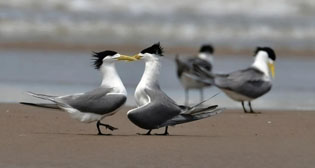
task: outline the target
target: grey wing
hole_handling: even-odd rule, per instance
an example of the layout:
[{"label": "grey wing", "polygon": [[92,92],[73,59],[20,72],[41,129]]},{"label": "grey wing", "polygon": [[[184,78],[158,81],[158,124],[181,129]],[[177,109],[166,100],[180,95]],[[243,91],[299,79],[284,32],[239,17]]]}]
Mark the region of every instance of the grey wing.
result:
[{"label": "grey wing", "polygon": [[216,75],[215,78],[215,85],[220,88],[234,91],[242,94],[252,98],[256,98],[262,95],[267,92],[271,89],[271,82],[263,80],[264,74],[258,70],[254,68],[249,68],[247,69],[233,72],[229,74],[221,75]]},{"label": "grey wing", "polygon": [[164,92],[161,90],[159,85],[157,83],[157,87],[156,85],[153,89],[147,89],[146,87],[145,91],[148,95],[150,97],[151,101],[156,101],[163,102],[165,104],[171,104],[175,106],[176,108],[177,104],[173,99],[172,99]]},{"label": "grey wing", "polygon": [[133,123],[142,128],[147,129],[155,129],[161,127],[163,123],[177,115],[181,112],[180,108],[171,103],[160,102],[160,101],[155,100],[145,105],[129,111],[128,113],[128,117]]},{"label": "grey wing", "polygon": [[189,66],[188,62],[179,59],[179,58],[178,54],[175,59],[177,66],[177,75],[178,77],[182,76],[183,73],[187,71],[189,71]]},{"label": "grey wing", "polygon": [[206,73],[211,73],[212,67],[211,63],[210,63],[207,61],[203,60],[199,58],[192,58],[188,60],[190,62],[189,67],[189,71],[188,75],[189,75],[191,79],[193,79],[198,82],[203,83],[207,85],[211,85],[211,81],[209,81],[209,79],[203,75],[200,74],[200,72],[196,71],[195,66],[201,67]]},{"label": "grey wing", "polygon": [[121,94],[119,94],[109,93],[110,89],[101,88],[97,88],[97,89],[85,93],[80,95],[72,95],[58,98],[57,100],[62,103],[70,106],[82,112],[89,112],[103,115],[114,111],[125,103],[127,99],[125,95]]},{"label": "grey wing", "polygon": [[179,60],[176,56],[177,68],[177,73],[178,77],[185,76],[187,77],[185,78],[189,78],[197,82],[202,83],[206,85],[211,85],[212,83],[208,78],[203,76],[198,72],[197,73],[194,67],[194,66],[198,66],[202,67],[205,71],[210,72],[211,72],[212,68],[212,65],[208,62],[204,60],[197,58],[191,58],[183,61]]},{"label": "grey wing", "polygon": [[209,62],[199,58],[193,58],[191,59],[190,60],[191,64],[190,65],[190,69],[194,71],[193,65],[196,65],[201,67],[210,72],[211,72],[212,68],[211,62],[210,64]]}]

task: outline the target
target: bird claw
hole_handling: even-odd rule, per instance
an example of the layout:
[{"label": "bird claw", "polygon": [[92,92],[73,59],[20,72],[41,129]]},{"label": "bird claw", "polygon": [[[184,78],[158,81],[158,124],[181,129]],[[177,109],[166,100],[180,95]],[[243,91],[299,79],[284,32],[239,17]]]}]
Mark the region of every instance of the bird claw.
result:
[{"label": "bird claw", "polygon": [[151,131],[153,130],[149,130],[148,132],[144,134],[138,133],[136,134],[139,135],[151,135]]},{"label": "bird claw", "polygon": [[119,129],[112,126],[106,124],[105,127],[107,129],[111,130],[112,131],[117,130]]}]

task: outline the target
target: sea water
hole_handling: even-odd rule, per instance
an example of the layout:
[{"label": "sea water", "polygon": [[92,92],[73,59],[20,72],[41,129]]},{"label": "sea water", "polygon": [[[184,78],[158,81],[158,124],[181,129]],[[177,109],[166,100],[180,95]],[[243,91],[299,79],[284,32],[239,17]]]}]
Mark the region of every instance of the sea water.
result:
[{"label": "sea water", "polygon": [[[42,101],[27,95],[25,91],[30,91],[47,94],[56,95],[61,95],[84,92],[92,89],[98,87],[101,82],[101,73],[92,66],[92,61],[91,52],[81,51],[82,52],[68,51],[47,51],[25,50],[1,50],[0,55],[0,102],[18,102],[22,101],[37,102],[42,102]],[[300,110],[315,110],[315,78],[312,72],[315,72],[314,59],[305,57],[289,57],[279,55],[275,64],[276,70],[276,75],[272,82],[273,86],[270,92],[258,99],[253,101],[253,107],[256,109],[277,109]],[[170,97],[180,104],[184,103],[184,91],[176,75],[176,65],[174,61],[174,56],[165,54],[167,55],[161,59],[162,65],[159,79],[161,87]],[[136,87],[141,78],[144,68],[144,64],[141,60],[136,62],[119,62],[116,64],[117,70],[121,78],[127,89],[128,95],[127,105],[136,105],[133,96]],[[214,72],[219,73],[226,73],[248,67],[252,63],[254,58],[251,56],[228,56],[215,56],[214,63]],[[218,104],[223,107],[241,109],[241,104],[232,100],[222,93],[205,103],[208,104]],[[204,90],[204,97],[207,98],[221,91],[213,87]],[[199,103],[199,91],[190,91],[191,104]]]}]

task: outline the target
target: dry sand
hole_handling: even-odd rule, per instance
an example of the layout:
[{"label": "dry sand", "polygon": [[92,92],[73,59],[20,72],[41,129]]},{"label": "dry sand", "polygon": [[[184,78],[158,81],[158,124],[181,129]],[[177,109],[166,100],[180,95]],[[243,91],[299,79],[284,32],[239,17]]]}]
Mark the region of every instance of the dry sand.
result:
[{"label": "dry sand", "polygon": [[[114,116],[107,118],[103,121],[119,128],[112,136],[97,136],[95,124],[84,124],[72,119],[64,112],[51,109],[45,109],[14,104],[0,104],[0,168],[23,167],[23,168],[70,167],[82,168],[89,167],[176,167],[247,168],[291,168],[315,168],[315,112],[299,111],[265,111],[261,114],[245,114],[239,110],[228,110],[216,116],[199,121],[176,126],[169,129],[170,136],[140,136],[135,134],[147,132],[131,124],[126,117],[127,106]],[[164,129],[152,131],[162,133]]]}]

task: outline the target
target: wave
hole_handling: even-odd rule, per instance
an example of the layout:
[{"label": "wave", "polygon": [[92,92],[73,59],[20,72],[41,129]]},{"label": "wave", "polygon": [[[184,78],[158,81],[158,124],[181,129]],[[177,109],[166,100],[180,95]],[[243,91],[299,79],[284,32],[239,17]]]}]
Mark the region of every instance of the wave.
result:
[{"label": "wave", "polygon": [[315,43],[315,33],[313,29],[315,22],[313,18],[315,11],[315,1],[307,0],[293,1],[289,0],[275,1],[271,0],[261,1],[243,0],[239,1],[227,0],[216,0],[212,1],[202,0],[169,1],[165,0],[157,1],[150,1],[142,0],[138,1],[116,0],[103,1],[99,0],[49,0],[45,1],[31,0],[13,0],[0,2],[0,32],[1,42],[27,41],[40,41],[74,43],[133,43],[135,40],[140,43],[146,43],[150,41],[165,41],[170,44],[181,45],[188,45],[192,43],[214,42],[220,45],[247,46],[253,44],[268,44],[292,47],[312,47]]}]

